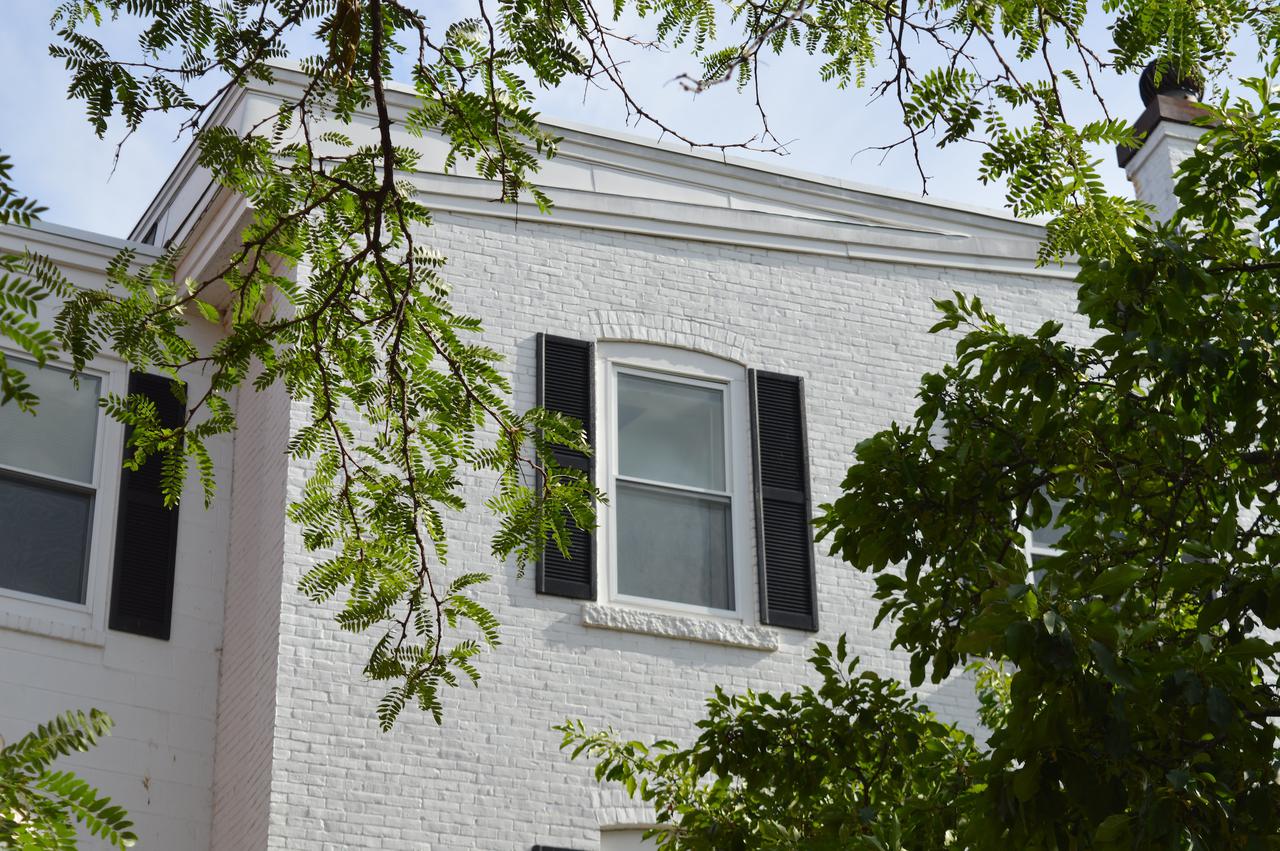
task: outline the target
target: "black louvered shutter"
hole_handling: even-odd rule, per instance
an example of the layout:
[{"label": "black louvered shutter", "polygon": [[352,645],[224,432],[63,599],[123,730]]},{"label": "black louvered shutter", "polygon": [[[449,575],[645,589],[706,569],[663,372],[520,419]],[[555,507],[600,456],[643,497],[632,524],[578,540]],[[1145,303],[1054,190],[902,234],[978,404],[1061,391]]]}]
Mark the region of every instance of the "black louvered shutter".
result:
[{"label": "black louvered shutter", "polygon": [[[170,636],[179,511],[164,507],[161,486],[161,458],[153,454],[139,471],[122,470],[109,621],[110,629],[167,640]],[[162,424],[169,427],[180,426],[184,418],[183,404],[174,396],[169,378],[133,372],[129,381],[129,393],[143,395],[155,403]]]},{"label": "black louvered shutter", "polygon": [[[574,418],[582,424],[590,444],[594,447],[594,348],[593,343],[545,334],[537,334],[538,368],[537,404],[542,407]],[[596,599],[595,568],[595,544],[593,535],[570,525],[570,541],[568,558],[549,540],[537,571],[537,589],[539,593],[591,600]],[[557,462],[564,466],[584,470],[594,481],[592,460],[585,454],[557,447],[554,452]]]},{"label": "black louvered shutter", "polygon": [[756,492],[757,542],[762,621],[766,624],[808,630],[817,630],[817,618],[806,429],[803,382],[799,377],[752,370],[750,376]]}]

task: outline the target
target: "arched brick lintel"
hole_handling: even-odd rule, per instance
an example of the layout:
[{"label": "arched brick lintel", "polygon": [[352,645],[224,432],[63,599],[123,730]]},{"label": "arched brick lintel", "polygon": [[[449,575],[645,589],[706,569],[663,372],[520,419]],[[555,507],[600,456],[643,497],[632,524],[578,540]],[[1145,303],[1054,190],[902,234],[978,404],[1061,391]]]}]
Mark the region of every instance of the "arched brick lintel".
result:
[{"label": "arched brick lintel", "polygon": [[644,342],[698,351],[745,365],[751,362],[751,343],[745,336],[713,322],[639,311],[599,310],[591,312],[591,319],[597,330],[597,337],[603,341],[632,342]]}]

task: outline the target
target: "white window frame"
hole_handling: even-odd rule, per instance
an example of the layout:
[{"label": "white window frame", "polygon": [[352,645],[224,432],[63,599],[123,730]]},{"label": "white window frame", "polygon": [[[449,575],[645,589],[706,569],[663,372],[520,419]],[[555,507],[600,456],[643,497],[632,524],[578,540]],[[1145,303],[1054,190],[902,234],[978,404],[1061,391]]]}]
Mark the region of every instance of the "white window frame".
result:
[{"label": "white window frame", "polygon": [[[0,606],[5,614],[97,632],[106,630],[110,570],[114,555],[115,530],[123,459],[124,426],[98,408],[92,481],[87,485],[93,492],[93,499],[84,603],[76,603],[0,587]],[[84,367],[82,374],[99,378],[101,396],[127,394],[129,373],[126,363],[116,358],[100,356]],[[36,471],[0,464],[0,469],[12,471],[36,481],[65,481],[79,489],[86,487],[85,482],[73,482]],[[19,350],[3,345],[5,355],[30,364],[30,356]],[[69,366],[57,360],[48,365],[65,371]]]},{"label": "white window frame", "polygon": [[1038,588],[1044,574],[1043,570],[1036,568],[1035,561],[1036,556],[1052,557],[1060,554],[1060,550],[1053,547],[1035,544],[1034,534],[1035,530],[1025,526],[1022,530],[1025,542],[1024,552],[1028,568],[1027,583]]},{"label": "white window frame", "polygon": [[[612,498],[599,514],[597,535],[600,582],[599,602],[680,615],[750,622],[755,575],[751,569],[752,476],[750,454],[750,416],[746,368],[739,364],[699,352],[654,344],[601,342],[597,344],[597,369],[601,380],[597,381],[597,480],[608,494],[615,492],[619,466],[616,424],[618,374],[631,374],[703,387],[712,386],[724,392],[726,491],[730,504],[730,571],[733,581],[734,609],[720,609],[622,594],[618,591],[617,502]],[[694,493],[714,492],[656,481],[655,486]],[[624,481],[643,482],[638,479],[624,477]]]},{"label": "white window frame", "polygon": [[1024,553],[1028,567],[1028,583],[1038,586],[1043,573],[1035,568],[1035,556],[1053,557],[1061,554],[1061,550],[1055,547],[1036,543],[1035,533],[1038,529],[1047,528],[1052,528],[1052,524],[1056,521],[1056,514],[1051,514],[1050,527],[1039,527],[1035,528],[1024,526],[1020,529],[1024,538]]},{"label": "white window frame", "polygon": [[1034,535],[1035,530],[1029,528],[1024,530],[1024,537],[1026,540],[1026,553],[1028,564],[1034,566],[1034,556],[1054,557],[1061,554],[1061,550],[1054,547],[1043,545],[1036,545]]}]

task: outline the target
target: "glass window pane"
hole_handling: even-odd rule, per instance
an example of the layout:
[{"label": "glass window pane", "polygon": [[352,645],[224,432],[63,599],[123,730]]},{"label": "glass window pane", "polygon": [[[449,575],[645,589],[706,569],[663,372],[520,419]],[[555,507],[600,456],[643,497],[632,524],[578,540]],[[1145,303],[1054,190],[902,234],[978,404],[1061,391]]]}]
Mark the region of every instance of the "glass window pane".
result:
[{"label": "glass window pane", "polygon": [[14,403],[0,405],[0,465],[7,466],[86,483],[92,482],[100,387],[99,378],[82,374],[78,389],[67,371],[50,367],[40,368],[33,363],[9,357],[9,363],[26,373],[31,390],[39,397],[35,416],[20,411]]},{"label": "glass window pane", "polygon": [[88,545],[92,507],[92,496],[16,479],[0,476],[0,539],[4,552],[0,559],[0,587],[76,603],[84,603]]},{"label": "glass window pane", "polygon": [[618,522],[618,590],[621,594],[727,610],[734,608],[731,562],[730,507],[727,501],[618,482],[614,496]]},{"label": "glass window pane", "polygon": [[1037,548],[1054,548],[1068,530],[1068,526],[1055,527],[1061,510],[1064,504],[1062,500],[1050,499],[1050,504],[1052,511],[1052,517],[1047,526],[1032,530],[1031,537],[1031,545]]},{"label": "glass window pane", "polygon": [[618,373],[618,416],[619,470],[622,475],[719,491],[725,490],[724,395],[719,389],[648,378],[626,373]]}]

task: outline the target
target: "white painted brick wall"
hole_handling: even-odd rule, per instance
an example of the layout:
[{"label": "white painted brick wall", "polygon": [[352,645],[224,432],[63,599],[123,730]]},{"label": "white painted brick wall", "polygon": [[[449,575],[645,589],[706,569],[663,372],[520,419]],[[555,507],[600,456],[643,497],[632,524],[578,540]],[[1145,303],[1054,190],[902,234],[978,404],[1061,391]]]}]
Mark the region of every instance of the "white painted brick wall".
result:
[{"label": "white painted brick wall", "polygon": [[259,393],[246,384],[239,393],[237,410],[238,422],[234,455],[234,477],[224,485],[231,489],[231,526],[226,588],[226,616],[217,713],[217,756],[213,778],[213,849],[265,848],[270,802],[272,731],[275,721],[275,697],[284,538],[285,486],[288,464],[284,449],[288,440],[288,395],[279,384]]},{"label": "white painted brick wall", "polygon": [[1125,167],[1137,198],[1154,206],[1156,220],[1169,221],[1179,205],[1175,192],[1176,172],[1183,160],[1193,153],[1200,137],[1205,132],[1205,128],[1164,120],[1157,125],[1143,145]]},{"label": "white painted brick wall", "polygon": [[[769,652],[583,627],[580,602],[535,594],[532,573],[518,579],[512,566],[491,566],[487,543],[496,525],[479,509],[454,520],[450,572],[491,568],[496,578],[477,593],[503,622],[503,647],[481,660],[482,683],[447,693],[444,727],[411,709],[391,734],[380,734],[372,712],[382,691],[362,681],[361,669],[370,640],[341,632],[294,588],[310,561],[294,528],[285,534],[268,849],[527,849],[537,842],[595,851],[601,827],[646,821],[644,810],[594,783],[587,762],[572,763],[560,751],[552,725],[572,716],[637,737],[689,739],[712,687],[783,689],[813,680],[805,660],[815,642],[846,631],[866,664],[905,679],[905,659],[889,651],[890,631],[870,629],[876,610],[870,579],[823,555],[817,561],[821,634],[779,630],[780,648]],[[925,333],[936,317],[930,301],[959,289],[978,296],[1014,327],[1031,330],[1050,317],[1070,320],[1074,299],[1071,283],[1043,278],[906,267],[574,228],[534,221],[510,222],[449,214],[424,236],[448,255],[457,308],[485,318],[486,340],[506,354],[519,408],[534,404],[535,334],[541,330],[579,338],[626,335],[746,358],[752,366],[805,376],[814,504],[833,499],[857,441],[912,413],[918,376],[948,359],[952,340]],[[968,683],[957,681],[923,689],[931,705],[947,718],[970,719],[974,703]],[[290,497],[299,493],[306,471],[296,465],[288,472]],[[263,848],[255,841],[218,847]],[[264,804],[256,799],[250,811],[257,820]],[[240,819],[229,806],[218,818]]]}]

